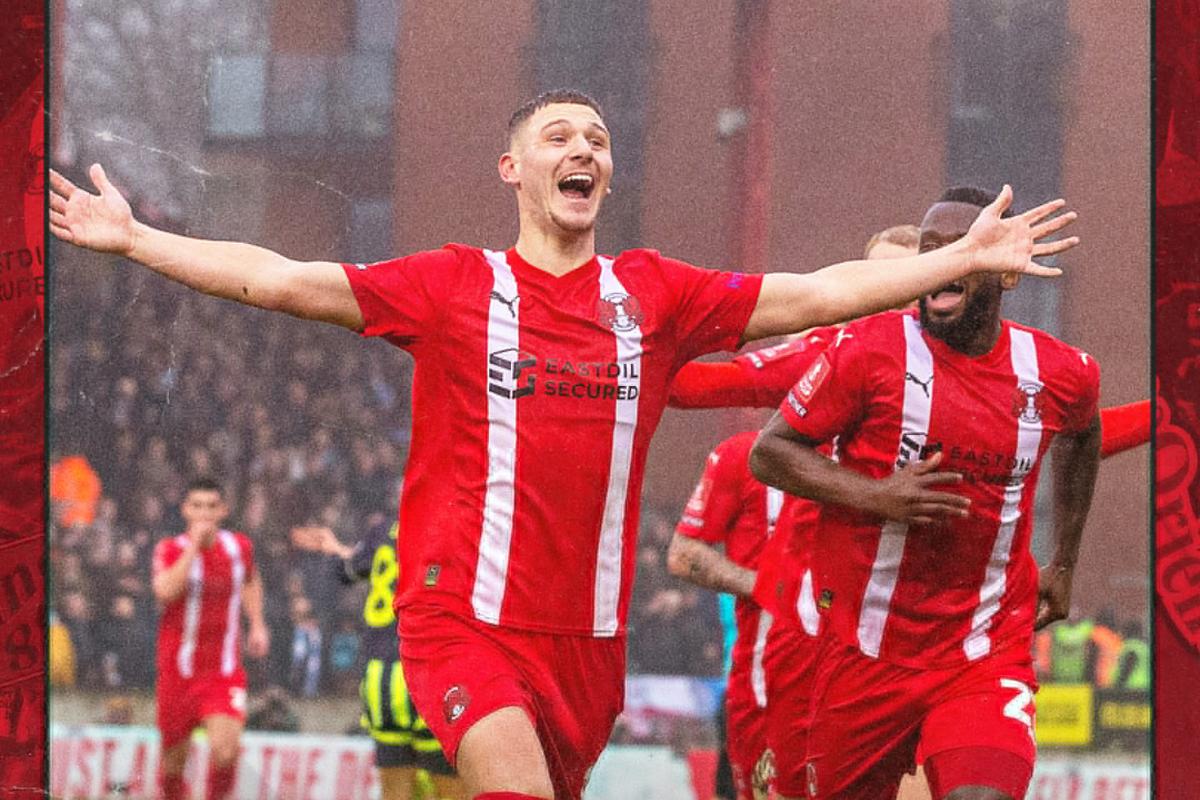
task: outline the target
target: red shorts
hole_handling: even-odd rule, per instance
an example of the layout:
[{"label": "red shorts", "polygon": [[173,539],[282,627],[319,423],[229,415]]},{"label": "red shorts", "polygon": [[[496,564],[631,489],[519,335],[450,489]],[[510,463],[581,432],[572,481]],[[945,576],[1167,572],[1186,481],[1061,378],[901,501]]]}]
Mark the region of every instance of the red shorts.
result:
[{"label": "red shorts", "polygon": [[726,749],[733,775],[738,800],[750,800],[753,796],[753,775],[766,747],[765,708],[761,707],[749,686],[742,686],[748,679],[749,675],[743,675],[735,686],[735,673],[731,673],[726,699]]},{"label": "red shorts", "polygon": [[244,722],[246,710],[246,683],[244,673],[231,676],[205,675],[185,679],[160,670],[156,691],[157,723],[161,739],[161,746],[164,750],[188,740],[193,730],[201,725],[206,717],[214,715],[230,716]]},{"label": "red shorts", "polygon": [[401,661],[413,701],[442,746],[451,764],[455,763],[460,740],[475,722],[499,709],[512,706],[522,708],[532,721],[543,747],[557,798],[580,798],[589,771],[607,743],[616,718],[624,706],[625,637],[599,638],[523,631],[497,627],[432,607],[407,607],[401,613]]},{"label": "red shorts", "polygon": [[[1035,759],[1033,694],[1036,686],[1029,649],[1014,647],[971,664],[938,669],[918,670],[870,658],[831,635],[822,636],[813,688],[806,774],[808,798],[866,798],[894,797],[902,776],[914,768],[917,745],[930,762],[943,753],[964,748],[1004,751],[1013,758],[997,759],[996,775],[989,775],[986,763],[971,771],[973,783],[999,787],[1020,798],[1027,788],[1012,777],[1012,764],[1027,764],[1026,785]],[[943,785],[944,792],[956,786]]]},{"label": "red shorts", "polygon": [[809,705],[819,640],[806,633],[794,623],[777,623],[768,638],[764,661],[768,680],[768,703],[766,717],[766,741],[773,754],[776,792],[784,797],[803,797],[806,791],[805,762],[807,744]]}]

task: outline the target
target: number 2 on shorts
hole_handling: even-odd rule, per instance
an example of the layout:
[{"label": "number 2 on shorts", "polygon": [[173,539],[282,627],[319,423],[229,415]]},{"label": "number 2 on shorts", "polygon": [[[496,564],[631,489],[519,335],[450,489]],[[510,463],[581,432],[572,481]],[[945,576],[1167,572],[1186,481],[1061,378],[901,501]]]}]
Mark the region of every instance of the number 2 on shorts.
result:
[{"label": "number 2 on shorts", "polygon": [[1014,679],[1002,678],[999,682],[1002,688],[1015,690],[1018,694],[1004,705],[1003,715],[1021,723],[1025,726],[1031,739],[1035,741],[1033,719],[1028,710],[1033,704],[1033,691],[1024,683]]}]

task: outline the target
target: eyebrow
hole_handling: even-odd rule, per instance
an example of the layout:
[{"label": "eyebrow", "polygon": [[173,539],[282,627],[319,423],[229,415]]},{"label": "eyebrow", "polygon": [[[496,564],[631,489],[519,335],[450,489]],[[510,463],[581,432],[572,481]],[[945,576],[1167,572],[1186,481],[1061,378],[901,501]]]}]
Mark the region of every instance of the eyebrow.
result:
[{"label": "eyebrow", "polygon": [[[565,124],[569,124],[571,120],[564,118],[558,118],[545,123],[538,131],[543,132],[556,125]],[[608,136],[610,136],[608,129],[601,123],[597,121],[587,121],[586,127],[596,129]]]}]

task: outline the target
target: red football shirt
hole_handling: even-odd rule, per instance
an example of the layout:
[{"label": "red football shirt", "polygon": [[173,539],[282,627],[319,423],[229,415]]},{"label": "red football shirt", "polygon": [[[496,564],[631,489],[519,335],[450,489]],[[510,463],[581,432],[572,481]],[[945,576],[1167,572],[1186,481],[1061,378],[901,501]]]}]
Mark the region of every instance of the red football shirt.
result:
[{"label": "red football shirt", "polygon": [[807,371],[780,407],[784,418],[800,433],[818,442],[837,438],[841,465],[877,479],[909,461],[940,450],[943,469],[964,473],[964,483],[952,490],[972,498],[970,517],[924,526],[887,522],[848,508],[828,505],[821,508],[814,553],[818,591],[828,603],[831,630],[869,655],[916,667],[944,666],[971,661],[1013,645],[1030,649],[1038,581],[1037,566],[1029,550],[1033,496],[1042,457],[1057,433],[1084,430],[1096,414],[1100,372],[1094,359],[1044,333],[1006,321],[992,351],[973,359],[924,333],[915,312],[889,312],[851,324]]},{"label": "red football shirt", "polygon": [[[686,506],[676,529],[676,533],[709,543],[723,545],[726,557],[740,566],[753,570],[758,567],[760,554],[769,539],[773,536],[784,500],[784,492],[775,488],[766,486],[754,478],[749,467],[749,453],[758,434],[748,431],[733,436],[721,442],[708,456],[704,471]],[[762,658],[773,617],[752,600],[738,597],[735,606],[737,634],[733,648],[729,684],[732,691],[751,691],[758,706],[766,707],[766,692]]]},{"label": "red football shirt", "polygon": [[671,379],[682,364],[704,353],[736,347],[757,301],[761,277],[699,269],[648,250],[631,250],[613,259],[601,256],[558,278],[527,263],[516,253],[451,246],[373,265],[344,265],[365,321],[364,336],[381,336],[414,355],[413,435],[400,510],[400,575],[397,608],[416,603],[435,605],[494,624],[530,630],[610,636],[623,632],[632,581],[643,470],[650,440],[664,408]]},{"label": "red football shirt", "polygon": [[814,329],[790,341],[738,355],[729,362],[697,362],[686,364],[679,372],[672,383],[669,402],[672,407],[687,408],[757,407],[772,408],[777,406],[817,353],[829,344],[837,334],[838,325]]},{"label": "red football shirt", "polygon": [[[756,602],[773,615],[776,624],[801,627],[808,635],[816,636],[820,628],[820,616],[815,595],[812,562],[813,539],[820,512],[820,505],[804,498],[785,494],[776,527],[776,534],[768,541],[760,554],[753,595]],[[828,448],[824,447],[820,450],[828,455]]]},{"label": "red football shirt", "polygon": [[[244,678],[240,654],[240,628],[242,588],[254,573],[253,545],[245,534],[221,530],[210,546],[200,550],[189,569],[186,592],[163,608],[158,639],[158,670],[161,677],[189,679],[213,676]],[[156,574],[174,563],[181,555],[188,541],[186,533],[159,542],[154,551],[154,570]]]}]

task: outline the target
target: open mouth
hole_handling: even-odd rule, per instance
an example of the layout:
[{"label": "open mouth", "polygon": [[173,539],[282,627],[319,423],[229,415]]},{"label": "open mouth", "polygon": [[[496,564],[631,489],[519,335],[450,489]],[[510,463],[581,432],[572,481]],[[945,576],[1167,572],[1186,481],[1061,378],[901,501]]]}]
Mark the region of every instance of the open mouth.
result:
[{"label": "open mouth", "polygon": [[951,283],[926,296],[925,305],[929,311],[942,312],[953,310],[963,298],[966,289],[961,283]]},{"label": "open mouth", "polygon": [[559,180],[557,186],[564,196],[570,199],[580,199],[585,200],[589,198],[595,185],[595,179],[592,175],[585,173],[572,173]]}]

